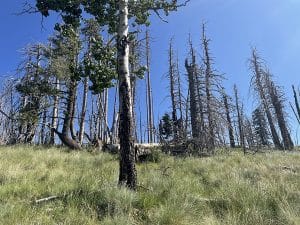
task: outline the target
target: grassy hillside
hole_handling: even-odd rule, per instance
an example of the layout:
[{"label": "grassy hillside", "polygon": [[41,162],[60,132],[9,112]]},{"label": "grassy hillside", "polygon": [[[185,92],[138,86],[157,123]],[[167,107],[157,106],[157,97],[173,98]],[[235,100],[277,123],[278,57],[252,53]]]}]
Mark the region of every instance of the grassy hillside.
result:
[{"label": "grassy hillside", "polygon": [[[277,225],[300,224],[300,155],[296,153],[292,154],[272,153],[244,156],[238,153],[221,154],[211,158],[196,159],[192,158],[177,158],[162,156],[160,162],[139,164],[138,169],[139,189],[136,193],[123,189],[119,189],[116,185],[118,177],[118,163],[116,157],[106,154],[93,154],[85,152],[68,152],[57,149],[43,149],[24,147],[2,148],[0,150],[0,224],[102,224],[129,225],[133,224],[166,225],[222,224],[235,225],[256,225],[261,224]],[[35,204],[35,200],[50,196],[59,196],[55,200]]]}]

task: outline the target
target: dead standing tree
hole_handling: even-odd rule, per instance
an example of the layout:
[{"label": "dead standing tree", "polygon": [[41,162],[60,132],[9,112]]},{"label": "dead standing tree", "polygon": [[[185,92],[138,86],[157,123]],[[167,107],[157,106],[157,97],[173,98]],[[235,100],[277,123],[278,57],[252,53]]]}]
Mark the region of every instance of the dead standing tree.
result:
[{"label": "dead standing tree", "polygon": [[230,147],[232,148],[236,148],[235,147],[234,132],[232,124],[232,121],[230,113],[230,106],[228,101],[228,97],[223,88],[222,94],[223,96],[223,100],[226,117],[228,130],[228,135],[230,143]]},{"label": "dead standing tree", "polygon": [[[300,125],[300,107],[298,99],[297,93],[293,84],[292,86],[294,101],[295,106],[291,105],[293,104],[291,102],[290,105],[297,120]],[[300,90],[298,93],[299,97],[300,95]]]},{"label": "dead standing tree", "polygon": [[201,133],[199,119],[199,100],[198,98],[197,79],[198,74],[196,60],[195,52],[190,39],[190,55],[191,61],[190,63],[188,59],[185,60],[185,67],[187,71],[188,81],[189,92],[190,112],[191,121],[192,135],[193,138],[197,139],[201,137]]},{"label": "dead standing tree", "polygon": [[265,71],[262,64],[261,60],[258,55],[256,50],[254,48],[252,51],[252,56],[250,60],[250,66],[252,70],[253,76],[252,74],[251,85],[252,87],[257,94],[259,98],[267,117],[267,118],[271,132],[273,143],[276,147],[274,148],[283,149],[283,147],[281,143],[274,123],[273,118],[271,111],[271,107],[269,99],[267,97],[266,88],[264,85],[265,75]]},{"label": "dead standing tree", "polygon": [[274,114],[275,114],[278,125],[281,135],[284,149],[289,150],[293,150],[294,146],[288,127],[284,109],[284,100],[285,102],[283,91],[281,91],[279,87],[275,85],[274,81],[271,80],[271,76],[269,72],[267,70],[265,76],[266,81],[266,85],[269,98],[274,110]]},{"label": "dead standing tree", "polygon": [[243,117],[242,108],[240,105],[239,95],[238,94],[238,90],[236,85],[234,85],[234,90],[235,102],[237,117],[238,122],[239,140],[240,144],[244,151],[245,154],[245,143],[244,126],[244,121]]},{"label": "dead standing tree", "polygon": [[150,70],[150,41],[149,30],[147,30],[146,33],[146,63],[147,67],[146,74],[146,86],[147,92],[146,96],[147,108],[147,119],[148,137],[148,141],[149,143],[153,143],[154,141],[154,130],[153,111],[153,102],[152,93],[151,80],[150,75],[151,77]]},{"label": "dead standing tree", "polygon": [[202,41],[203,57],[202,62],[203,60],[204,86],[205,102],[204,111],[206,115],[207,119],[207,149],[213,153],[215,148],[216,144],[215,134],[220,133],[216,131],[221,129],[216,126],[221,122],[222,115],[218,113],[221,102],[217,96],[221,94],[222,87],[221,83],[223,79],[223,76],[219,74],[212,68],[213,64],[213,60],[211,56],[209,47],[210,39],[207,38],[205,28],[205,24],[203,24],[202,29]]}]

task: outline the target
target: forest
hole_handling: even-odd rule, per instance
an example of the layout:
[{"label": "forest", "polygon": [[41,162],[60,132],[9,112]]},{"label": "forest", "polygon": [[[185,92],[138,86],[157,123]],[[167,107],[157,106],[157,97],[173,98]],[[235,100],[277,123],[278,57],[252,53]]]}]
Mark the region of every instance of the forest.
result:
[{"label": "forest", "polygon": [[100,0],[96,1],[80,0],[37,0],[24,3],[18,17],[28,14],[40,14],[45,21],[54,14],[57,20],[46,42],[29,43],[21,51],[22,56],[13,76],[1,79],[0,104],[0,224],[220,224],[300,224],[300,156],[296,130],[300,124],[300,90],[296,82],[287,90],[278,81],[261,49],[249,45],[246,65],[249,79],[249,94],[253,99],[250,106],[241,95],[240,84],[235,84],[230,88],[224,84],[231,76],[218,70],[212,46],[214,38],[209,35],[210,24],[199,21],[199,36],[196,43],[188,32],[184,40],[186,44],[184,60],[179,55],[174,37],[169,37],[168,45],[164,46],[167,62],[161,62],[168,68],[163,79],[168,83],[161,93],[166,99],[167,110],[157,116],[158,105],[154,101],[155,84],[152,79],[152,45],[151,20],[154,15],[162,23],[166,23],[169,15],[182,11],[195,0],[117,0]]}]

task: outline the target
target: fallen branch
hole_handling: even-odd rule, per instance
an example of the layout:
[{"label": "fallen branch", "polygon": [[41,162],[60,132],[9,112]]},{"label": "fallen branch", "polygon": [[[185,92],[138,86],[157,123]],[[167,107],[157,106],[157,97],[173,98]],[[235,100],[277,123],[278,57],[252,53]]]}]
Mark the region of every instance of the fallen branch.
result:
[{"label": "fallen branch", "polygon": [[35,201],[36,204],[43,203],[44,202],[53,200],[59,198],[59,196],[52,196],[48,197],[36,200]]}]

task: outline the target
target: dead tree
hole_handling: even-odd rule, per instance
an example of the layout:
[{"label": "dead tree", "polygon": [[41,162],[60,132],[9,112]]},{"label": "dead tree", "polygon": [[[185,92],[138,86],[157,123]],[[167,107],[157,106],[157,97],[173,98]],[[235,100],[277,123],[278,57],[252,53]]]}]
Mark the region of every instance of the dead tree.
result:
[{"label": "dead tree", "polygon": [[271,80],[271,76],[268,71],[265,76],[266,76],[266,83],[268,94],[270,98],[274,111],[277,121],[278,125],[281,135],[284,149],[288,150],[292,150],[294,147],[294,145],[289,131],[288,128],[287,122],[285,118],[284,107],[284,100],[283,93],[280,93],[279,87],[275,85],[273,81]]},{"label": "dead tree", "polygon": [[198,94],[197,85],[197,68],[195,52],[191,42],[190,40],[190,56],[191,60],[190,64],[187,58],[185,61],[185,67],[187,71],[188,79],[189,94],[190,110],[191,123],[192,133],[192,137],[196,139],[198,139],[199,138],[201,134],[200,130],[198,113],[199,111],[199,107],[198,109],[199,102],[197,98],[197,92]]},{"label": "dead tree", "polygon": [[150,39],[149,32],[147,29],[146,34],[146,64],[147,66],[146,77],[147,101],[147,114],[148,122],[147,120],[148,128],[148,141],[149,143],[153,143],[154,141],[154,130],[153,111],[153,104],[151,83],[150,72]]},{"label": "dead tree", "polygon": [[267,95],[264,84],[264,79],[265,71],[263,67],[262,63],[255,49],[253,49],[252,52],[252,56],[250,60],[250,63],[253,74],[252,79],[252,84],[251,84],[254,89],[254,90],[258,95],[262,105],[266,114],[269,125],[271,132],[273,143],[276,147],[274,148],[283,149],[283,147],[281,143],[274,123],[272,114],[270,108],[271,110],[270,102],[267,97]]},{"label": "dead tree", "polygon": [[[51,127],[56,129],[58,128],[58,124],[59,108],[59,93],[58,95],[60,88],[60,82],[58,78],[55,79],[55,84],[56,92],[53,96],[53,103],[52,116]],[[55,143],[55,133],[53,129],[51,129],[50,132],[50,140],[49,144],[52,145],[56,144]]]},{"label": "dead tree", "polygon": [[[294,98],[295,108],[290,102],[291,107],[296,118],[299,124],[300,124],[300,108],[298,99],[296,90],[295,89],[294,85],[292,85],[293,94]],[[299,95],[300,97],[300,92],[298,93]]]},{"label": "dead tree", "polygon": [[242,112],[242,108],[240,107],[240,103],[238,93],[237,87],[238,86],[234,85],[234,89],[235,103],[237,116],[238,124],[239,138],[240,142],[239,140],[241,146],[244,150],[245,153],[245,139],[243,127],[244,127],[243,123]]},{"label": "dead tree", "polygon": [[[255,143],[255,135],[253,129],[251,120],[249,118],[245,118],[244,125],[244,133],[245,139],[247,143],[247,145],[250,150],[255,150],[253,149],[257,147],[257,145]],[[246,151],[243,152],[246,153]],[[256,148],[255,151],[257,150]]]},{"label": "dead tree", "polygon": [[228,98],[227,93],[226,95],[224,88],[223,90],[223,100],[224,106],[226,117],[228,130],[228,134],[230,143],[230,147],[233,148],[235,148],[234,131],[233,130],[232,121],[230,113],[229,103],[228,102]]},{"label": "dead tree", "polygon": [[170,93],[171,101],[172,113],[171,111],[172,116],[173,126],[174,140],[177,140],[178,136],[178,129],[176,121],[177,121],[177,113],[176,94],[176,83],[174,57],[174,52],[173,48],[172,39],[169,44],[169,69],[168,76],[170,84],[169,89],[170,87]]},{"label": "dead tree", "polygon": [[205,84],[206,104],[206,109],[208,120],[208,149],[212,151],[214,150],[215,146],[214,133],[215,135],[214,128],[213,113],[212,104],[212,100],[213,98],[211,90],[212,86],[212,80],[214,75],[212,69],[212,60],[210,56],[209,49],[209,44],[210,40],[206,37],[205,30],[205,26],[203,23],[202,34],[202,43],[204,54],[203,58],[203,62],[205,67],[205,73],[204,71],[205,79]]},{"label": "dead tree", "polygon": [[177,55],[176,67],[177,75],[178,100],[179,114],[180,118],[178,122],[179,136],[182,139],[186,139],[187,137],[187,131],[185,128],[184,123],[184,119],[185,121],[183,114],[184,106],[184,102],[182,92],[181,78],[180,74],[179,65],[179,60]]}]

